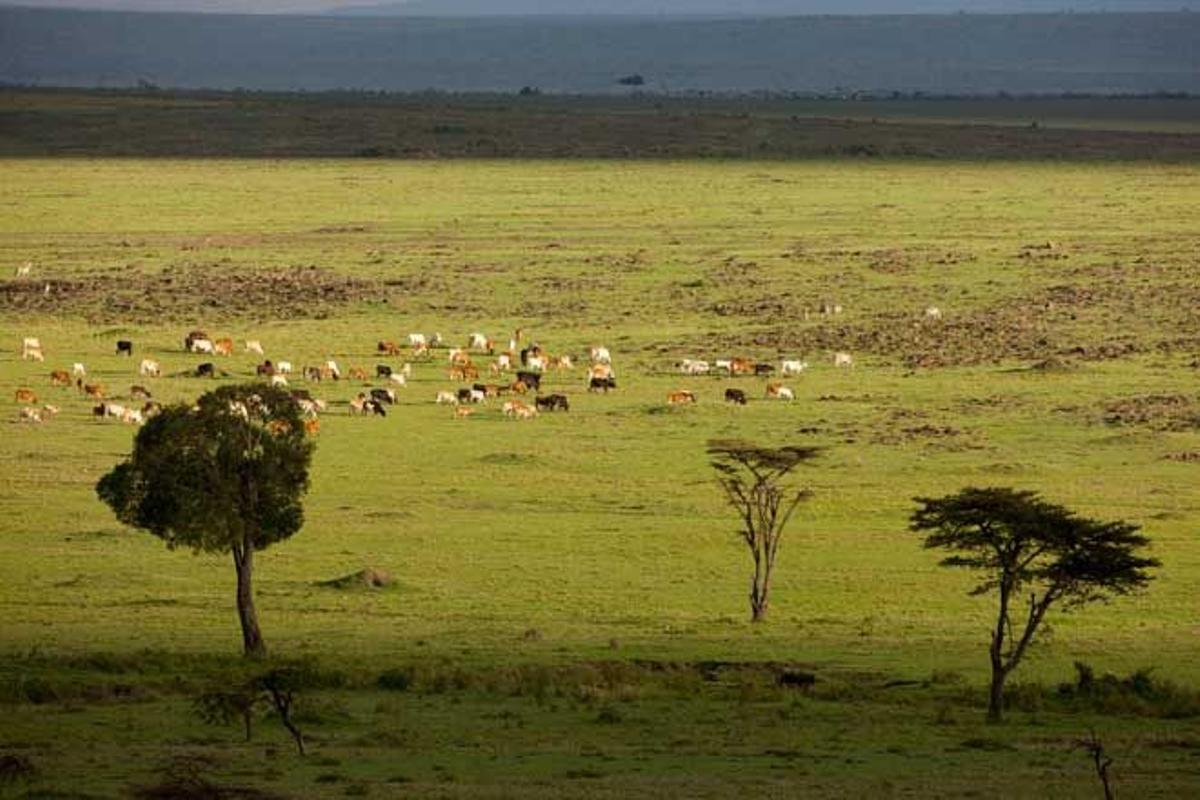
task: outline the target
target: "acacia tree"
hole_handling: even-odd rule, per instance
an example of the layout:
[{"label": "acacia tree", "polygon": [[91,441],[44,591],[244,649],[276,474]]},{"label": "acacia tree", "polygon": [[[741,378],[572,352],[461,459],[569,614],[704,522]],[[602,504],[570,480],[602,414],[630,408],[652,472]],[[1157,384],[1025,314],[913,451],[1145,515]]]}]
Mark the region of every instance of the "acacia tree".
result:
[{"label": "acacia tree", "polygon": [[99,480],[96,492],[123,523],[145,530],[164,540],[169,548],[188,547],[198,552],[227,552],[232,556],[237,576],[236,602],[246,656],[265,657],[266,651],[254,604],[253,579],[254,553],[295,534],[303,523],[301,497],[307,489],[312,446],[305,438],[303,421],[292,397],[280,388],[254,384],[222,387],[202,396],[194,407],[179,405],[166,408],[139,430],[131,456]]},{"label": "acacia tree", "polygon": [[718,473],[717,480],[740,519],[741,525],[738,534],[749,547],[754,563],[750,594],[751,618],[755,623],[764,619],[768,609],[770,584],[783,531],[799,503],[811,495],[808,490],[785,487],[781,482],[799,465],[814,458],[821,448],[792,446],[777,448],[760,447],[739,441],[714,441],[709,442],[707,453],[712,458],[711,465]]},{"label": "acacia tree", "polygon": [[[1043,501],[1036,493],[1005,488],[966,488],[956,494],[936,499],[914,498],[920,507],[911,516],[911,530],[926,533],[923,546],[954,551],[939,563],[944,566],[963,567],[984,573],[984,577],[970,592],[971,596],[997,592],[998,606],[990,646],[991,677],[988,710],[989,722],[1002,719],[1004,682],[1023,658],[1050,608],[1057,604],[1068,610],[1129,593],[1146,585],[1151,579],[1148,570],[1161,564],[1158,560],[1137,555],[1150,541],[1138,533],[1140,527],[1123,521],[1105,522],[1080,517],[1066,508]],[[1027,608],[1017,609],[1027,591]]]}]

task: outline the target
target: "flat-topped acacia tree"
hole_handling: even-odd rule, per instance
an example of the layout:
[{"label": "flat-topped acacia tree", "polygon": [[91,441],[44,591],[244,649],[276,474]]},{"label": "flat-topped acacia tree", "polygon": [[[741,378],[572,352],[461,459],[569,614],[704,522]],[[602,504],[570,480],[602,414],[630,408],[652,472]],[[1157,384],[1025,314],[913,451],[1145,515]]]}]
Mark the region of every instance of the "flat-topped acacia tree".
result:
[{"label": "flat-topped acacia tree", "polygon": [[131,455],[99,480],[96,489],[100,499],[110,507],[121,522],[147,531],[165,541],[169,548],[188,547],[197,552],[231,553],[237,576],[236,604],[242,630],[244,654],[255,658],[267,655],[257,616],[252,585],[254,554],[297,533],[303,522],[302,497],[308,486],[308,470],[314,445],[305,438],[304,423],[294,399],[283,389],[257,384],[221,387],[200,397],[195,406],[176,405],[166,408],[139,429]]},{"label": "flat-topped acacia tree", "polygon": [[998,607],[989,650],[991,668],[988,719],[995,722],[1002,718],[1004,683],[1026,653],[1049,609],[1056,604],[1067,610],[1133,592],[1152,580],[1147,570],[1161,565],[1158,560],[1137,554],[1150,543],[1137,526],[1123,521],[1104,522],[1081,517],[1065,508],[1045,502],[1036,493],[1005,488],[968,488],[941,498],[916,498],[919,508],[911,515],[911,530],[926,534],[923,547],[944,549],[955,553],[941,560],[942,566],[963,567],[983,573],[980,581],[971,591],[972,596],[997,592]]}]

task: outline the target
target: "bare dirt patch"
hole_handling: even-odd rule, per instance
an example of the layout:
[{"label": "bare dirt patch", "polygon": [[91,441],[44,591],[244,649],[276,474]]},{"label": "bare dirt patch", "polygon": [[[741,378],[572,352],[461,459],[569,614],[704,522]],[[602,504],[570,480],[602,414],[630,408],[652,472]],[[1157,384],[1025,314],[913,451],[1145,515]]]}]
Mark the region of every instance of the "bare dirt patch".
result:
[{"label": "bare dirt patch", "polygon": [[1200,399],[1182,394],[1150,394],[1136,396],[1108,402],[1104,406],[1103,421],[1110,425],[1146,427],[1158,431],[1187,431],[1200,429]]},{"label": "bare dirt patch", "polygon": [[188,264],[155,274],[109,275],[35,281],[0,280],[0,311],[77,315],[91,322],[127,322],[195,319],[199,311],[207,318],[325,318],[339,307],[359,301],[381,298],[383,291],[378,283],[341,275],[313,265],[267,270],[238,269],[216,264]]}]

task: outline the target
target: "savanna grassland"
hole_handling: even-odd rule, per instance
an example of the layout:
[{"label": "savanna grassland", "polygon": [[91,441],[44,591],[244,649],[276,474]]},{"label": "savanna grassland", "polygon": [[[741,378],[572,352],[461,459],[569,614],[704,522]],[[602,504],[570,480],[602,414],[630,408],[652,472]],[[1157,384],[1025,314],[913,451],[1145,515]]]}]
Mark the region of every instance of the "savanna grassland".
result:
[{"label": "savanna grassland", "polygon": [[[1200,632],[1194,586],[1200,574],[1200,279],[1200,172],[1194,163],[934,160],[502,161],[8,158],[0,163],[0,258],[8,269],[32,261],[31,275],[0,282],[0,394],[4,398],[0,506],[0,754],[22,757],[35,771],[0,784],[0,792],[39,797],[180,796],[304,797],[1095,796],[1100,786],[1076,741],[1094,729],[1107,746],[1124,797],[1184,797],[1200,788]],[[557,355],[610,347],[619,388],[607,395],[584,392],[584,370],[549,373],[547,387],[570,395],[571,411],[514,422],[493,401],[463,421],[432,400],[449,382],[443,350],[420,362],[385,420],[347,414],[357,381],[308,385],[331,405],[321,420],[303,531],[258,558],[258,603],[267,642],[277,658],[309,658],[325,677],[300,703],[311,754],[301,760],[277,724],[264,720],[248,745],[238,729],[204,726],[190,710],[196,688],[239,667],[230,559],[169,551],[151,536],[121,527],[94,495],[94,482],[130,449],[133,428],[92,420],[90,403],[47,377],[78,360],[119,399],[141,382],[161,401],[189,401],[219,381],[253,380],[254,355],[240,353],[243,339],[260,339],[271,358],[374,368],[376,341],[438,331],[455,345],[477,330],[504,341],[516,327]],[[986,727],[982,709],[991,600],[969,597],[970,576],[945,570],[906,528],[914,496],[947,494],[967,485],[1022,486],[1088,515],[1142,524],[1163,567],[1146,593],[1062,616],[1016,676],[1009,723]],[[750,562],[707,466],[705,442],[725,437],[827,448],[800,480],[813,491],[785,537],[768,622],[751,626],[746,598]],[[763,399],[765,380],[680,376],[675,361],[733,356],[808,359],[791,403]],[[1151,684],[1088,702],[1055,689],[1074,680],[1074,660],[1122,677],[1149,667]],[[206,358],[182,353],[181,337],[194,326],[239,342],[218,381],[180,376]],[[63,411],[44,425],[19,424],[13,393],[25,386]],[[386,588],[321,584],[369,567],[393,576]],[[811,691],[780,688],[775,675],[786,666],[816,674]],[[39,336],[47,362],[20,361],[21,337]],[[141,357],[161,360],[167,377],[138,379]],[[667,407],[668,390],[695,391],[695,407]],[[728,385],[748,391],[747,407],[720,402]],[[134,359],[113,355],[117,338],[135,341]],[[834,369],[832,352],[852,352],[854,368]]]}]

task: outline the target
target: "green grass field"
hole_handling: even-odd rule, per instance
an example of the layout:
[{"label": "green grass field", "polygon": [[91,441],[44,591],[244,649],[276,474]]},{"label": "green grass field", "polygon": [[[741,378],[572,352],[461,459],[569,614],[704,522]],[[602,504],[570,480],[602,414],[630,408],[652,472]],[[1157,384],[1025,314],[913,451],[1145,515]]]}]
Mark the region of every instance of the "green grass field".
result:
[{"label": "green grass field", "polygon": [[[1096,796],[1099,786],[1074,742],[1094,726],[1110,747],[1124,797],[1181,797],[1200,789],[1200,717],[1068,708],[1030,689],[1007,726],[986,729],[981,708],[991,601],[967,596],[970,577],[942,570],[906,528],[913,498],[981,484],[1032,488],[1085,514],[1141,523],[1164,565],[1147,593],[1052,620],[1053,630],[1013,679],[1052,685],[1072,679],[1076,659],[1121,675],[1143,667],[1186,688],[1200,684],[1195,586],[1200,573],[1200,388],[1199,171],[1193,164],[741,163],[29,160],[0,161],[0,264],[34,269],[0,285],[0,432],[0,677],[7,687],[0,751],[27,755],[39,773],[0,789],[35,796],[114,796],[191,768],[224,785],[258,786],[290,796],[964,796]],[[233,380],[252,380],[255,357],[240,352],[242,339],[261,339],[270,358],[375,368],[375,342],[437,331],[457,345],[477,329],[504,341],[517,326],[556,354],[610,347],[620,388],[609,396],[585,393],[583,369],[550,374],[548,387],[571,395],[571,412],[516,423],[491,403],[463,421],[432,400],[449,382],[443,350],[421,363],[387,419],[349,417],[345,402],[363,387],[348,381],[308,386],[331,404],[321,423],[304,530],[258,559],[258,611],[274,655],[311,658],[346,681],[316,695],[306,713],[315,754],[300,762],[271,722],[246,746],[235,729],[205,728],[188,712],[188,690],[236,660],[238,641],[230,560],[167,550],[151,536],[121,528],[94,495],[94,482],[131,448],[132,428],[93,421],[82,396],[50,385],[48,372],[80,362],[118,398],[142,382],[162,401],[189,401],[213,383],[189,377],[137,378],[137,361],[152,356],[173,374],[206,359],[181,352],[181,337],[194,326],[237,341],[236,355],[218,362]],[[787,533],[766,624],[748,623],[749,561],[706,465],[705,441],[723,437],[828,448],[802,479],[814,492]],[[679,376],[676,360],[735,356],[808,359],[793,404],[763,400],[764,380]],[[775,688],[766,669],[732,667],[710,682],[690,666],[702,661],[803,664],[820,678],[811,696]],[[317,584],[368,566],[390,571],[396,584],[383,590],[337,590]],[[63,411],[43,426],[19,424],[13,393],[25,386]],[[374,677],[393,666],[413,671],[413,691],[382,692]],[[20,361],[21,337],[39,336],[47,362]],[[743,409],[720,402],[725,386],[743,387],[753,400]],[[666,407],[668,390],[694,389],[696,407]],[[112,354],[118,337],[136,342],[133,360]],[[853,352],[854,369],[834,369],[833,351]],[[815,313],[824,300],[844,306],[836,317]]]}]

